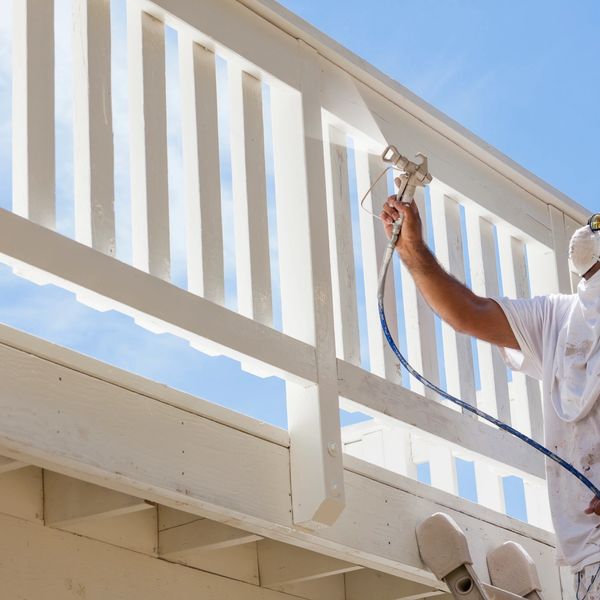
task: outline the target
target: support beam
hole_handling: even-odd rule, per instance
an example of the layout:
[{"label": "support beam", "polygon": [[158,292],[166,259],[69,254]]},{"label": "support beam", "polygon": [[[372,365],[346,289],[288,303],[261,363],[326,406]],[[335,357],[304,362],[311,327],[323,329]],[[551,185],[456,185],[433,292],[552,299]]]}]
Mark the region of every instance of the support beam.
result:
[{"label": "support beam", "polygon": [[416,582],[396,577],[380,572],[368,569],[364,569],[356,572],[346,573],[345,577],[346,595],[346,600],[363,600],[367,598],[371,600],[417,600],[434,596],[438,597],[446,593],[441,590]]},{"label": "support beam", "polygon": [[93,519],[114,517],[155,508],[153,504],[141,499],[59,474],[47,471],[44,476],[44,512],[46,525],[58,528],[67,527]]},{"label": "support beam", "polygon": [[189,523],[159,532],[159,555],[169,560],[178,560],[199,551],[212,551],[221,550],[262,540],[262,537],[209,519],[199,519]]},{"label": "support beam", "polygon": [[363,567],[327,556],[272,540],[264,540],[258,544],[258,555],[261,585],[265,587],[273,588],[291,584],[309,581],[321,578],[362,569]]}]

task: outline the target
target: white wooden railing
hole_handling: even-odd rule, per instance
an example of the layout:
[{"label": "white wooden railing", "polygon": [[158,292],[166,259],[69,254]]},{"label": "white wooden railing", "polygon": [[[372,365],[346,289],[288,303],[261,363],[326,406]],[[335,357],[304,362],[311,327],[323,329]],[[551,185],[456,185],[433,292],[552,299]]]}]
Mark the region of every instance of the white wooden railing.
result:
[{"label": "white wooden railing", "polygon": [[[114,163],[111,108],[111,33],[109,0],[73,0],[74,53],[75,241],[55,232],[53,0],[18,0],[13,3],[13,212],[0,212],[0,251],[3,260],[36,281],[49,281],[76,292],[80,300],[93,306],[120,310],[154,331],[173,332],[204,352],[234,357],[252,372],[283,377],[286,383],[291,449],[294,522],[315,528],[333,523],[345,506],[339,407],[369,413],[392,428],[397,470],[414,476],[415,464],[429,462],[433,485],[456,494],[455,456],[474,460],[480,503],[502,510],[500,476],[515,474],[524,479],[528,505],[539,507],[545,492],[542,458],[497,430],[438,401],[413,380],[406,388],[380,331],[376,307],[376,275],[384,241],[379,223],[357,208],[358,196],[368,189],[382,168],[378,155],[391,142],[404,154],[427,153],[434,183],[417,199],[425,221],[433,221],[431,242],[441,263],[480,294],[522,296],[572,290],[565,249],[571,232],[585,217],[583,209],[507,159],[396,84],[269,0],[127,0],[128,84],[131,173],[131,265],[116,259],[119,227],[114,211]],[[385,293],[389,321],[400,326],[411,363],[437,384],[444,373],[446,388],[539,439],[543,431],[539,383],[513,372],[511,382],[496,350],[477,342],[478,374],[470,340],[443,325],[437,336],[435,319],[402,266],[397,263]],[[182,102],[180,110],[184,172],[184,230],[174,233],[186,239],[187,290],[171,284],[165,75],[165,25],[177,32]],[[224,239],[219,151],[225,144],[217,115],[220,110],[228,111],[231,136],[226,148],[230,158],[234,205],[237,312],[225,307],[225,259],[232,240]],[[216,77],[216,57],[226,62],[229,106],[218,100],[222,81]],[[366,203],[376,212],[389,192],[386,180],[376,187]],[[269,222],[268,181],[273,176],[277,231]],[[271,242],[277,238],[279,289],[273,290]],[[273,328],[274,296],[281,298],[282,331]],[[548,527],[547,510],[530,510],[533,523]],[[273,146],[273,164],[265,160],[265,145]]]}]

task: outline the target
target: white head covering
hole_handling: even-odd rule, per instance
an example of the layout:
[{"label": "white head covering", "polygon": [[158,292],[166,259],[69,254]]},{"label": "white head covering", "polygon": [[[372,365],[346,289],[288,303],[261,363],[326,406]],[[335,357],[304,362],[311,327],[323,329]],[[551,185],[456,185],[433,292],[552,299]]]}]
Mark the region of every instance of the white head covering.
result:
[{"label": "white head covering", "polygon": [[569,250],[569,259],[572,269],[582,277],[596,262],[600,260],[600,232],[592,231],[588,224],[575,231],[570,241]]},{"label": "white head covering", "polygon": [[558,339],[554,362],[554,382],[550,393],[551,399],[557,414],[562,420],[569,422],[576,421],[586,416],[600,396],[600,272],[596,272],[589,280],[582,279],[579,283],[577,291],[578,301],[574,305],[567,322],[560,332]]}]

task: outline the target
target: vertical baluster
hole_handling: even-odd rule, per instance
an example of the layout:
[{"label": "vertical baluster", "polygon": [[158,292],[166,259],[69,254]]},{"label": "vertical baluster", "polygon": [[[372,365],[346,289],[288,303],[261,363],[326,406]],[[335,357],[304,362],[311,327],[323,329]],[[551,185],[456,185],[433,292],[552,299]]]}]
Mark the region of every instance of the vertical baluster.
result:
[{"label": "vertical baluster", "polygon": [[[380,221],[374,218],[364,210],[359,212],[365,292],[365,299],[371,372],[400,384],[401,377],[396,358],[388,347],[382,332],[379,318],[377,292],[379,267],[385,252],[387,241]],[[361,150],[356,150],[356,176],[359,199],[373,184],[384,168],[380,157]],[[394,281],[394,270],[390,267],[386,279],[384,297],[384,306],[389,328],[395,334],[398,330]],[[365,209],[378,215],[388,195],[387,180],[383,177],[365,200]]]},{"label": "vertical baluster", "polygon": [[[512,374],[513,380],[510,387],[515,400],[511,403],[511,413],[513,425],[518,429],[533,436],[536,440],[541,440],[543,435],[543,419],[540,390],[539,385],[537,381],[516,371]],[[529,285],[527,274],[525,247],[523,242],[513,237],[508,232],[500,230],[498,238],[500,258],[502,267],[502,276],[504,293],[509,297],[516,298],[526,298],[530,296]]]},{"label": "vertical baluster", "polygon": [[[482,296],[497,297],[499,293],[498,274],[496,260],[496,247],[493,229],[493,225],[488,221],[471,210],[466,211],[468,234],[468,245],[472,275],[471,279],[473,291]],[[479,407],[497,417],[505,422],[510,423],[510,411],[506,368],[500,354],[490,344],[478,340],[477,344],[479,360],[479,367],[481,379],[481,391],[478,401]]]},{"label": "vertical baluster", "polygon": [[524,488],[525,501],[527,513],[527,521],[531,524],[549,530],[553,529],[548,496],[547,488],[543,481],[538,481],[527,478],[523,480]]},{"label": "vertical baluster", "polygon": [[12,104],[13,116],[13,206],[14,212],[39,224],[53,229],[55,225],[55,131],[54,68],[54,0],[19,0],[13,3],[13,100]]},{"label": "vertical baluster", "polygon": [[231,150],[235,235],[238,308],[240,313],[268,325],[272,325],[272,305],[265,165],[261,81],[242,71],[234,65],[230,65],[229,73],[231,108]]},{"label": "vertical baluster", "polygon": [[348,163],[346,135],[331,125],[328,130],[329,157],[326,154],[326,169],[328,193],[329,232],[331,243],[331,261],[336,344],[337,355],[347,361],[357,365],[360,364],[360,347],[354,257],[353,250],[352,225],[349,200]]},{"label": "vertical baluster", "polygon": [[475,473],[477,492],[477,499],[479,504],[504,514],[505,510],[504,494],[501,474],[495,468],[488,464],[475,460]]},{"label": "vertical baluster", "polygon": [[387,429],[383,431],[383,448],[384,466],[385,468],[411,478],[416,479],[417,473],[417,469],[412,459],[410,432],[409,428],[399,427],[395,427],[392,429]]},{"label": "vertical baluster", "polygon": [[[465,284],[465,273],[460,215],[460,207],[458,203],[445,195],[439,186],[434,183],[430,186],[432,217],[435,224],[433,228],[436,252],[436,256],[446,270],[461,282]],[[449,393],[462,399],[475,406],[476,400],[473,360],[470,337],[457,333],[446,323],[442,321],[442,332],[447,389]]]},{"label": "vertical baluster", "polygon": [[134,266],[151,274],[166,280],[170,279],[170,252],[167,155],[165,63],[164,24],[140,9],[138,2],[128,2],[129,115],[131,127],[130,149],[131,175],[132,244]]},{"label": "vertical baluster", "polygon": [[75,233],[77,240],[111,256],[115,255],[114,168],[111,92],[111,49],[110,0],[74,0],[73,22],[74,34],[74,135]]},{"label": "vertical baluster", "polygon": [[431,478],[431,485],[446,492],[453,494],[457,494],[458,487],[457,480],[455,460],[452,451],[448,446],[440,444],[433,444],[429,449],[429,462]]},{"label": "vertical baluster", "polygon": [[298,42],[299,73],[302,93],[273,86],[271,97],[274,163],[278,230],[283,331],[315,346],[319,385],[304,387],[290,383],[286,385],[289,430],[291,443],[290,452],[293,516],[295,522],[312,527],[333,523],[343,509],[345,502],[339,412],[328,233],[327,228],[326,193],[319,84],[320,71],[317,53],[302,42]]},{"label": "vertical baluster", "polygon": [[564,214],[558,209],[553,206],[549,206],[553,236],[554,263],[556,274],[557,291],[566,294],[571,294],[571,278],[568,261],[568,251],[570,236],[567,232],[565,225]]},{"label": "vertical baluster", "polygon": [[186,221],[188,290],[219,304],[224,304],[224,267],[221,198],[215,54],[193,42],[190,38],[181,33],[179,50],[182,96],[182,136]]},{"label": "vertical baluster", "polygon": [[[569,242],[573,234],[581,225],[566,215],[564,215],[565,233],[565,237],[568,243]],[[580,279],[579,275],[573,271],[570,271],[571,287],[572,292],[576,292]]]},{"label": "vertical baluster", "polygon": [[[413,279],[404,265],[402,263],[402,283],[405,324],[409,363],[427,379],[437,385],[439,379],[437,350],[435,332],[434,315],[417,289]],[[426,213],[423,189],[418,187],[415,198],[422,220],[424,236],[426,236],[427,229],[426,225],[428,217]],[[411,390],[424,395],[429,398],[439,400],[439,396],[414,379],[411,382]]]}]

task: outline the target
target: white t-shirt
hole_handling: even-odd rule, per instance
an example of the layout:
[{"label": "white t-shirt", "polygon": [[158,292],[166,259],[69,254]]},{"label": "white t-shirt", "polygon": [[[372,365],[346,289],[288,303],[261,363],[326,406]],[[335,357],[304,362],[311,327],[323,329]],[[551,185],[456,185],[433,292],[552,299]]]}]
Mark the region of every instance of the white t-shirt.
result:
[{"label": "white t-shirt", "polygon": [[[598,486],[600,485],[600,402],[590,403],[582,417],[571,420],[562,419],[555,408],[556,396],[556,361],[563,360],[557,355],[561,333],[564,341],[565,330],[579,298],[577,294],[567,295],[553,295],[526,299],[512,300],[507,298],[495,299],[504,311],[522,351],[500,348],[504,359],[508,366],[542,381],[545,441],[546,446],[580,471]],[[592,498],[590,491],[571,474],[549,458],[546,462],[546,468],[551,514],[558,541],[557,562],[562,565],[570,566],[575,573],[587,565],[600,562],[600,516],[583,513]],[[563,346],[562,355],[568,355]]]}]

